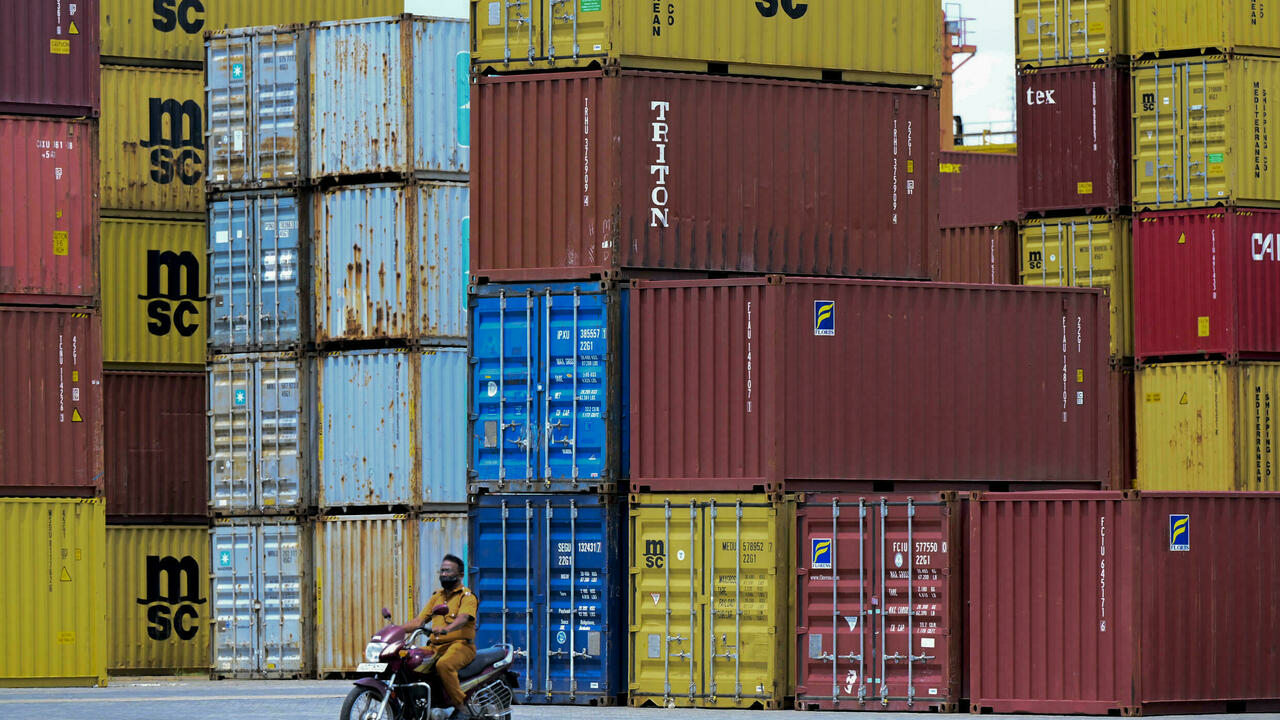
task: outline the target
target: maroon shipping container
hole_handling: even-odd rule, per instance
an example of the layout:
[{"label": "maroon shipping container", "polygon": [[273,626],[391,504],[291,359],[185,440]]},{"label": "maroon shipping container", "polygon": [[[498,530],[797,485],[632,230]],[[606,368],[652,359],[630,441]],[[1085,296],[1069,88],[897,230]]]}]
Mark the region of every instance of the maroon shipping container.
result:
[{"label": "maroon shipping container", "polygon": [[962,592],[962,505],[953,492],[940,494],[851,496],[810,495],[798,510],[796,708],[891,711],[954,711],[959,705],[961,691],[964,608]]},{"label": "maroon shipping container", "polygon": [[1020,212],[1025,215],[1068,210],[1080,214],[1112,211],[1131,205],[1130,87],[1128,69],[1122,66],[1096,65],[1022,70],[1017,82],[1017,120]]},{"label": "maroon shipping container", "polygon": [[941,228],[984,226],[994,226],[1018,220],[1018,160],[1016,155],[978,152],[948,151],[940,153],[939,168],[939,224]]},{"label": "maroon shipping container", "polygon": [[1116,469],[1113,475],[1114,480],[1110,489],[1120,490],[1134,488],[1137,470],[1136,443],[1136,398],[1135,371],[1133,367],[1113,367],[1113,377],[1113,457]]},{"label": "maroon shipping container", "polygon": [[1135,354],[1138,360],[1189,355],[1224,357],[1228,359],[1273,357],[1280,353],[1280,210],[1212,209],[1141,213],[1134,225],[1134,284]]},{"label": "maroon shipping container", "polygon": [[49,119],[0,116],[0,207],[0,303],[28,303],[52,305],[93,305],[99,292],[96,127],[92,121]]},{"label": "maroon shipping container", "polygon": [[0,496],[97,496],[102,493],[103,447],[101,322],[96,312],[66,309],[26,309],[0,306],[0,423]]},{"label": "maroon shipping container", "polygon": [[512,281],[585,278],[661,270],[928,278],[927,246],[937,230],[938,105],[935,91],[623,70],[615,74],[579,72],[481,78],[474,87],[473,137],[477,138],[472,179],[472,269],[479,280]]},{"label": "maroon shipping container", "polygon": [[968,670],[974,712],[1133,715],[1167,712],[1215,712],[1276,709],[1280,695],[1279,617],[1275,603],[1280,594],[1280,545],[1274,541],[1280,522],[1280,493],[1145,493],[1129,492],[982,494],[970,500],[967,566],[971,631]]},{"label": "maroon shipping container", "polygon": [[99,0],[11,0],[4,4],[4,15],[0,35],[0,112],[10,113],[80,117],[97,117],[99,105]]},{"label": "maroon shipping container", "polygon": [[105,483],[108,517],[135,520],[158,520],[196,519],[208,516],[208,486],[205,460],[207,455],[206,374],[202,373],[108,372],[104,376],[105,426]]},{"label": "maroon shipping container", "polygon": [[840,491],[853,481],[977,483],[1076,483],[1107,486],[1112,478],[1112,379],[1108,363],[1108,304],[1099,290],[771,277],[739,280],[636,282],[632,300],[631,470],[633,491],[723,490],[732,491]]},{"label": "maroon shipping container", "polygon": [[929,254],[933,268],[930,274],[933,279],[943,282],[989,284],[1017,284],[1019,268],[1018,261],[1018,226],[1013,221],[1000,224],[971,227],[942,228]]}]

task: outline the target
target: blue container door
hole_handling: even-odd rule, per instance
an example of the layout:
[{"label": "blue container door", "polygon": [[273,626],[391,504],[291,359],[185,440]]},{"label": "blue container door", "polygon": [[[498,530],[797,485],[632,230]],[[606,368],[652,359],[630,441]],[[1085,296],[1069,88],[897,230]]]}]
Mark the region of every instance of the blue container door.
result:
[{"label": "blue container door", "polygon": [[294,32],[272,32],[254,37],[254,110],[257,136],[254,143],[253,172],[257,179],[268,182],[292,181],[301,177],[298,152],[300,146],[298,129],[303,111],[299,104],[300,75],[297,63],[298,34]]},{"label": "blue container door", "polygon": [[513,669],[519,675],[518,699],[525,702],[531,689],[530,667],[541,650],[533,645],[536,634],[535,614],[542,605],[537,593],[541,585],[536,578],[538,524],[540,513],[533,505],[535,498],[511,496],[484,496],[479,505],[470,507],[470,531],[469,586],[479,599],[477,626],[477,646],[482,647],[505,642],[515,648],[517,660]]},{"label": "blue container door", "polygon": [[543,378],[544,460],[541,479],[609,479],[608,455],[609,361],[610,355],[609,296],[602,293],[580,294],[575,287],[572,293],[557,293],[547,290],[542,297],[544,322],[547,331],[543,333],[544,357]]},{"label": "blue container door", "polygon": [[253,314],[253,281],[256,271],[250,246],[250,239],[253,214],[250,201],[245,197],[239,196],[211,202],[209,206],[209,234],[210,274],[208,286],[210,290],[210,323],[208,341],[212,347],[226,349],[249,348],[253,343],[251,320]]},{"label": "blue container door", "polygon": [[265,347],[289,347],[301,341],[300,323],[301,317],[299,283],[299,210],[297,197],[290,193],[264,195],[256,198],[256,251],[258,256],[259,292],[255,329],[256,340]]},{"label": "blue container door", "polygon": [[533,381],[538,372],[537,349],[540,344],[539,298],[519,292],[478,297],[472,310],[473,326],[471,405],[474,416],[471,444],[472,473],[481,480],[535,480],[539,465],[537,435],[537,390]]}]

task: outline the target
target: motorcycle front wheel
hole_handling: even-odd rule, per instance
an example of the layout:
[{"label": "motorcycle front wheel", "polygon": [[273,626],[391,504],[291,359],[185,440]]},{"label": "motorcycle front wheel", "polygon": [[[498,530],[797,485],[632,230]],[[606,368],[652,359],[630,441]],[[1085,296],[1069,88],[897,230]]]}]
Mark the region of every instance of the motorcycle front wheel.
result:
[{"label": "motorcycle front wheel", "polygon": [[[355,687],[350,691],[345,700],[338,720],[370,720],[377,711],[381,703],[381,699],[375,691],[366,687]],[[382,720],[394,720],[394,710],[389,704],[387,713]]]}]

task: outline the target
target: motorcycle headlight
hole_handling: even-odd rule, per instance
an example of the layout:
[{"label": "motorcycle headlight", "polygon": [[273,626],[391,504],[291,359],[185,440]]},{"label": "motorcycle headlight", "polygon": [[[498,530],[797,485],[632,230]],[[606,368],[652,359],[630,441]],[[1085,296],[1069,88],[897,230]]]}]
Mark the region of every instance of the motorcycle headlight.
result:
[{"label": "motorcycle headlight", "polygon": [[378,662],[383,652],[387,648],[387,643],[383,642],[371,642],[366,646],[364,654],[366,662],[374,663]]}]

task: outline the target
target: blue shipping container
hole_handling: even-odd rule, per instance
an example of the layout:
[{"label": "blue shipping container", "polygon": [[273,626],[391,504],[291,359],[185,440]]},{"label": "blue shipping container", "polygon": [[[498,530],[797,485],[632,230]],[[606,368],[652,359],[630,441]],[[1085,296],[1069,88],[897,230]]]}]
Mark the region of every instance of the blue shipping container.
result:
[{"label": "blue shipping container", "polygon": [[498,492],[554,492],[593,489],[606,491],[629,476],[629,291],[610,282],[596,283],[496,284],[475,287],[470,302],[472,325],[469,401],[470,482],[476,489]]},{"label": "blue shipping container", "polygon": [[563,495],[483,495],[470,510],[471,554],[468,571],[469,586],[480,599],[477,644],[481,646],[505,642],[515,646],[519,659],[515,671],[519,677],[516,701],[528,704],[613,704],[625,691],[627,619],[624,593],[629,569],[624,561],[627,521],[625,506],[620,500],[591,494]]}]

